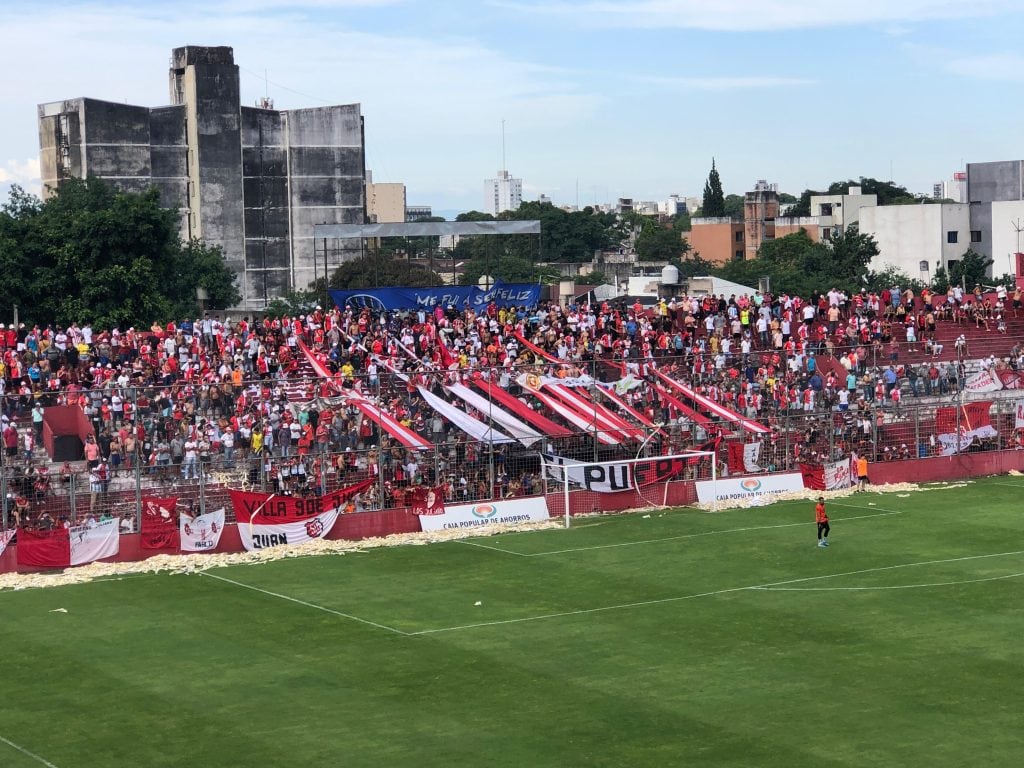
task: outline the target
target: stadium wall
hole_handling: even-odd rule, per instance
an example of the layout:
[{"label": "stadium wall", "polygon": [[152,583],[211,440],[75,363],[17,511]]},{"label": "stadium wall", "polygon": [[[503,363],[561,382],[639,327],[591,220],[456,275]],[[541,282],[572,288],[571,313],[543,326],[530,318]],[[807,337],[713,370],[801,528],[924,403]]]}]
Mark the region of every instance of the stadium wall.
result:
[{"label": "stadium wall", "polygon": [[[1024,450],[1008,450],[872,464],[869,468],[869,477],[873,485],[907,482],[929,482],[961,480],[976,477],[1003,474],[1012,471],[1024,471]],[[392,509],[341,516],[327,538],[356,540],[399,533],[419,532],[419,518],[404,509]],[[646,506],[646,502],[633,490],[620,493],[608,494],[574,492],[570,494],[570,512],[574,515],[618,511]],[[142,549],[139,534],[125,534],[120,538],[120,554],[110,562],[126,562],[142,560],[163,552]],[[671,505],[685,505],[697,502],[693,481],[670,482],[667,492],[667,503]],[[239,552],[243,550],[236,525],[227,525],[215,552],[222,553]],[[0,573],[20,571],[25,573],[38,572],[44,569],[17,566],[16,545],[12,545],[0,557]],[[547,496],[548,507],[553,516],[564,515],[564,495],[550,492]]]}]

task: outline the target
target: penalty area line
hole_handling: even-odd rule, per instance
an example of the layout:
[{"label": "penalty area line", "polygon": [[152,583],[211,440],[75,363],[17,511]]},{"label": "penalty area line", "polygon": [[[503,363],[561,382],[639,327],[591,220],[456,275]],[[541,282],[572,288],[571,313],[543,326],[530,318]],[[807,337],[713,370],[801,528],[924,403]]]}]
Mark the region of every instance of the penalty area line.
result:
[{"label": "penalty area line", "polygon": [[918,589],[972,584],[1012,579],[1024,576],[1024,571],[1006,575],[973,579],[915,584],[851,587],[760,587],[752,588],[758,591],[787,592],[864,591],[880,591]]},{"label": "penalty area line", "polygon": [[403,636],[409,636],[410,633],[366,619],[286,595],[267,590],[210,573],[206,572],[200,572],[201,575],[269,596],[274,597],[290,602],[327,613]]},{"label": "penalty area line", "polygon": [[672,597],[552,613],[539,615],[423,630],[406,633],[410,636],[418,636],[473,629],[524,623],[552,619],[585,615],[657,605],[747,591],[771,591],[770,588],[812,581],[912,567],[1017,555],[1024,554],[1024,550],[905,563],[866,569],[805,577],[775,582],[754,585],[742,586]]},{"label": "penalty area line", "polygon": [[49,768],[57,768],[57,766],[44,758],[15,743],[0,735],[0,741],[21,753]]},{"label": "penalty area line", "polygon": [[[813,521],[803,522],[743,527],[676,535],[665,537],[627,542],[619,542],[607,544],[525,554],[506,550],[497,550],[525,557],[538,557],[611,548],[617,548],[718,535],[745,532],[778,529],[812,525]],[[861,515],[838,518],[832,518],[832,522],[841,522],[904,514],[898,510],[890,510],[865,515]],[[842,505],[854,508],[862,508],[851,505]]]}]

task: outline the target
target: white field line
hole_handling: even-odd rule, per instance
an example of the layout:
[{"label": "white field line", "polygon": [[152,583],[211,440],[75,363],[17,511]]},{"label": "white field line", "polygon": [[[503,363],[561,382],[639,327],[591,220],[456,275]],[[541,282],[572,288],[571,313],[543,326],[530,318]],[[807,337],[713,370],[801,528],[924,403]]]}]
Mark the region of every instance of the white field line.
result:
[{"label": "white field line", "polygon": [[274,597],[327,613],[407,637],[410,634],[396,628],[368,620],[357,616],[332,609],[279,593],[274,592],[230,579],[207,572],[200,572],[199,575],[225,582],[243,588],[248,589],[269,596]]},{"label": "white field line", "polygon": [[458,543],[489,550],[522,557],[526,557],[529,556],[522,553],[500,548],[494,546],[486,545],[467,540],[454,540]]},{"label": "white field line", "polygon": [[[753,526],[676,535],[651,539],[572,548],[534,553],[523,553],[491,547],[486,548],[524,557],[540,557],[577,552],[616,548],[718,535],[734,533],[776,529],[804,526],[812,526],[813,520],[806,522]],[[902,510],[888,510],[876,513],[840,518],[832,518],[833,522],[842,522],[903,514]],[[852,505],[841,505],[857,508]]]},{"label": "white field line", "polygon": [[751,588],[760,591],[808,592],[812,591],[817,592],[840,591],[878,591],[915,589],[962,585],[1012,579],[1024,576],[1024,572],[1013,573],[1013,574],[975,579],[915,584],[857,587],[763,587]]},{"label": "white field line", "polygon": [[0,735],[0,741],[21,753],[49,768],[58,768],[54,764],[42,757],[7,739]]},{"label": "white field line", "polygon": [[898,564],[867,569],[799,578],[769,583],[736,587],[673,597],[568,611],[525,617],[424,630],[406,633],[411,636],[418,636],[486,627],[506,625],[604,612],[669,603],[744,591],[765,590],[769,588],[818,580],[865,574],[910,567],[1010,556],[1024,554],[1024,550],[1017,551]]}]

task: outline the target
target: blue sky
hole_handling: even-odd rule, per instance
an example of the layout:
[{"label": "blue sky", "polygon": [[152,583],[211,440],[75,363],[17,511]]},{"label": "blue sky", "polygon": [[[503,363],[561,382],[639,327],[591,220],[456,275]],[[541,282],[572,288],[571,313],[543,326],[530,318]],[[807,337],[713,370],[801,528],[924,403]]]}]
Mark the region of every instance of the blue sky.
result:
[{"label": "blue sky", "polygon": [[763,177],[791,193],[860,175],[890,178],[923,193],[967,162],[1024,158],[1024,55],[1016,52],[1024,25],[1022,0],[866,0],[845,4],[808,0],[486,0],[482,2],[375,0],[179,0],[173,4],[6,0],[0,34],[0,63],[5,74],[0,103],[0,200],[12,182],[38,190],[36,103],[84,95],[152,106],[168,102],[166,67],[171,47],[188,44],[233,46],[241,72],[243,102],[252,103],[264,93],[264,70],[277,108],[361,102],[366,124],[367,164],[378,181],[405,181],[410,204],[429,204],[440,210],[465,210],[482,206],[482,181],[501,166],[500,125],[506,120],[508,169],[523,179],[526,198],[545,193],[558,202],[580,203],[613,201],[618,195],[657,201],[672,193],[699,195],[714,155],[727,193],[742,193]]}]

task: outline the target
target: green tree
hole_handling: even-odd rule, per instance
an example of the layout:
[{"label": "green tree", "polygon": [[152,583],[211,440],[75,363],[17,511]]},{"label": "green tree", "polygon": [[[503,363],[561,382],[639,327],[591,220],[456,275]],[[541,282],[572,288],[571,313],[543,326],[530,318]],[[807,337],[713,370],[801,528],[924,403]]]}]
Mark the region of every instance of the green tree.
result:
[{"label": "green tree", "polygon": [[850,224],[845,230],[835,233],[828,242],[828,246],[831,251],[832,263],[827,269],[834,274],[836,278],[847,283],[856,284],[866,275],[871,262],[879,253],[877,242],[872,235],[859,232],[858,224]]},{"label": "green tree", "polygon": [[988,280],[987,274],[993,263],[993,259],[978,253],[972,249],[968,249],[959,260],[952,263],[949,270],[949,284],[965,286],[967,291],[972,291],[975,285],[985,285]]},{"label": "green tree", "polygon": [[671,221],[671,225],[677,232],[686,232],[691,231],[691,215],[687,212],[683,212],[675,215]]},{"label": "green tree", "polygon": [[655,225],[641,232],[636,242],[636,253],[640,261],[667,261],[678,259],[691,249],[686,239],[682,237],[681,233],[672,228],[659,227]]},{"label": "green tree", "polygon": [[[503,212],[497,219],[505,221],[538,220],[542,223],[540,239],[532,235],[463,236],[456,247],[455,256],[458,261],[469,262],[481,260],[497,261],[511,256],[533,263],[538,261],[579,263],[592,261],[595,253],[617,245],[625,237],[622,226],[614,214],[603,214],[588,206],[581,211],[568,212],[549,203],[526,201],[517,210]],[[461,221],[485,221],[494,219],[487,214],[470,212],[457,217]]]},{"label": "green tree", "polygon": [[720,177],[713,157],[712,168],[710,172],[703,191],[703,198],[701,212],[701,217],[721,217],[726,215],[724,197]]},{"label": "green tree", "polygon": [[536,282],[539,278],[539,270],[531,260],[513,256],[506,256],[496,260],[484,259],[474,259],[465,264],[463,273],[459,282],[463,285],[476,285],[482,276],[487,275],[496,280],[507,282]]},{"label": "green tree", "polygon": [[861,287],[871,259],[878,254],[877,244],[871,236],[860,233],[854,225],[827,243],[814,242],[804,229],[785,237],[764,241],[755,259],[728,263],[716,269],[715,274],[742,284],[754,286],[760,276],[770,276],[776,286],[784,286],[787,291],[804,295],[817,291],[826,291],[834,287],[857,291]]},{"label": "green tree", "polygon": [[723,206],[723,214],[721,215],[737,220],[743,220],[745,216],[745,196],[741,195],[730,194],[725,196]]},{"label": "green tree", "polygon": [[[329,287],[337,289],[357,289],[398,286],[419,287],[438,286],[442,281],[437,273],[423,266],[396,259],[392,253],[384,252],[375,252],[338,266],[331,274]],[[324,295],[321,287],[318,295]]]},{"label": "green tree", "polygon": [[700,276],[714,275],[715,265],[696,254],[689,253],[681,259],[674,259],[670,262],[679,269],[680,278],[686,278]]},{"label": "green tree", "polygon": [[226,308],[242,299],[220,252],[195,241],[183,244],[178,237],[178,213],[161,208],[155,188],[141,194],[120,193],[101,180],[70,179],[45,203],[15,189],[0,215],[0,240],[3,244],[2,264],[7,271],[6,300],[18,304],[26,320],[41,323],[89,322],[104,326],[148,325],[199,313],[200,307],[196,291],[198,287],[207,290],[206,307]]},{"label": "green tree", "polygon": [[[846,194],[850,187],[860,187],[863,195],[876,195],[878,205],[898,205],[943,202],[929,197],[912,193],[905,187],[890,181],[882,181],[869,177],[860,177],[859,180],[844,180],[832,182],[825,191],[804,190],[799,199],[785,210],[785,215],[796,217],[816,215],[811,209],[810,199],[812,195],[833,195]],[[782,202],[782,194],[779,201]]]}]

